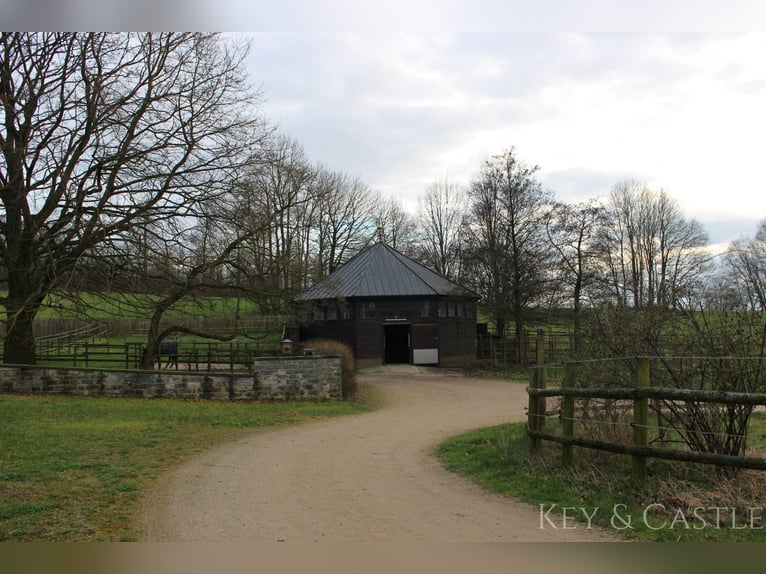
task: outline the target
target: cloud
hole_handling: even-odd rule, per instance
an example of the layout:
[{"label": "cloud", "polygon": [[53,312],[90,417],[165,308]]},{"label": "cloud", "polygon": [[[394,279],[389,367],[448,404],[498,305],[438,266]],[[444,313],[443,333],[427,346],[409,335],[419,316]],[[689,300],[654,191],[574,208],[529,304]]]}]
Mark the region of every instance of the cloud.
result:
[{"label": "cloud", "polygon": [[725,245],[734,240],[754,236],[757,230],[760,218],[754,217],[735,217],[723,219],[712,217],[700,218],[699,220],[708,233],[711,245]]},{"label": "cloud", "polygon": [[385,193],[393,193],[412,206],[429,182],[446,177],[466,184],[476,173],[482,160],[514,145],[523,161],[541,166],[540,180],[561,199],[575,202],[605,192],[616,182],[630,177],[667,190],[694,217],[710,219],[710,215],[757,220],[766,210],[766,194],[759,193],[762,134],[766,133],[766,113],[762,104],[766,89],[766,70],[759,61],[766,48],[766,38],[759,35],[641,34],[396,34],[345,34],[255,35],[251,66],[254,78],[262,82],[267,97],[266,112],[305,146],[309,157],[360,177]]}]

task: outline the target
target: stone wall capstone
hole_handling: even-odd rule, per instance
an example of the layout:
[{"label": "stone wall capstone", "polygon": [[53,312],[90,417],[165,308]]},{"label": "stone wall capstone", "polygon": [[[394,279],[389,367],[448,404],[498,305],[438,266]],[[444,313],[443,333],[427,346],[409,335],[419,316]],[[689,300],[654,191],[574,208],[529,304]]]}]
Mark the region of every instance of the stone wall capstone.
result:
[{"label": "stone wall capstone", "polygon": [[176,370],[141,371],[35,367],[30,366],[0,365],[0,392],[22,394],[65,394],[116,397],[130,397],[226,400],[342,400],[341,369],[341,357],[321,356],[305,357],[266,357],[254,359],[251,372],[212,371],[204,372]]}]

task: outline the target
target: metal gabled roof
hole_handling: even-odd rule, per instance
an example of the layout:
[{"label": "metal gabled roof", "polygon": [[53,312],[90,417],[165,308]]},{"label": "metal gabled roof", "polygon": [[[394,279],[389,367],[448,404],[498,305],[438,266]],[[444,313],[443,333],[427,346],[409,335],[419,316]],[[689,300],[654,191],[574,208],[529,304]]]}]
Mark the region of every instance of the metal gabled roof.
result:
[{"label": "metal gabled roof", "polygon": [[478,298],[474,293],[452,282],[402,254],[384,243],[380,242],[366,248],[332,273],[327,277],[296,297],[295,301],[303,301],[343,298],[406,297],[437,296],[457,296]]}]

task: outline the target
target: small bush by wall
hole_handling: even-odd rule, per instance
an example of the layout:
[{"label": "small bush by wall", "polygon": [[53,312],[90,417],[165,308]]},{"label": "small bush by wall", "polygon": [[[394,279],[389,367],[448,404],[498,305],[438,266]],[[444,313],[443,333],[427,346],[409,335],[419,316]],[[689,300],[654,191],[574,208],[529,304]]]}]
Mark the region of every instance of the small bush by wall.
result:
[{"label": "small bush by wall", "polygon": [[356,366],[353,352],[350,346],[339,341],[327,339],[313,339],[305,342],[304,347],[313,349],[317,355],[333,355],[341,357],[342,381],[342,390],[344,398],[353,398],[356,392],[357,387],[356,378]]}]

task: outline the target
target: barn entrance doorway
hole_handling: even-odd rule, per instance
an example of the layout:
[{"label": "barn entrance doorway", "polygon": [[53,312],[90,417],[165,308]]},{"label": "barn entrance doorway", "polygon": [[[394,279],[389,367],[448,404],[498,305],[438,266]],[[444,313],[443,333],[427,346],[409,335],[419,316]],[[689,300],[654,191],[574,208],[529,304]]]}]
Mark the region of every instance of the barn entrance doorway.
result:
[{"label": "barn entrance doorway", "polygon": [[384,325],[384,362],[388,364],[410,363],[410,325]]}]

